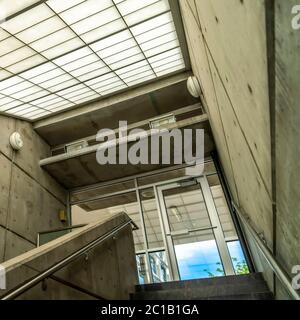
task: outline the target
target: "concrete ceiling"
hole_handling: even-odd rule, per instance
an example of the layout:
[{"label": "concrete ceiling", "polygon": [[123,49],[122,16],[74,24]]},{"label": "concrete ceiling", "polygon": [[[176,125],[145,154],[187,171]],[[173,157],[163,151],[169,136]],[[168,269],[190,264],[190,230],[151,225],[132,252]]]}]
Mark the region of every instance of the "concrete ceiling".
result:
[{"label": "concrete ceiling", "polygon": [[[144,165],[133,165],[129,164],[123,165],[118,164],[114,165],[111,164],[101,165],[97,162],[96,155],[97,149],[100,145],[96,145],[81,150],[73,154],[64,154],[56,156],[40,161],[40,165],[54,177],[61,184],[68,189],[92,185],[97,183],[109,181],[142,173],[147,172],[174,165],[172,158],[174,151],[172,144],[171,146],[171,161],[170,165],[156,165],[152,164]],[[205,129],[205,156],[209,156],[214,149],[214,144],[207,115],[201,115],[185,120],[180,121],[172,126],[182,129],[188,128],[191,129]],[[195,142],[193,138],[189,143],[193,145]]]},{"label": "concrete ceiling", "polygon": [[189,73],[185,73],[181,76],[175,76],[171,82],[165,80],[161,83],[150,86],[148,90],[140,89],[141,94],[136,94],[133,92],[129,92],[123,95],[123,99],[116,96],[109,99],[109,104],[104,100],[87,107],[84,111],[80,110],[76,113],[62,115],[58,118],[43,121],[36,123],[35,129],[51,146],[55,146],[87,137],[96,134],[100,128],[118,128],[118,120],[127,120],[129,124],[135,123],[139,121],[147,119],[176,110],[176,109],[197,103],[199,100],[192,97],[188,92],[186,85],[186,80]]}]

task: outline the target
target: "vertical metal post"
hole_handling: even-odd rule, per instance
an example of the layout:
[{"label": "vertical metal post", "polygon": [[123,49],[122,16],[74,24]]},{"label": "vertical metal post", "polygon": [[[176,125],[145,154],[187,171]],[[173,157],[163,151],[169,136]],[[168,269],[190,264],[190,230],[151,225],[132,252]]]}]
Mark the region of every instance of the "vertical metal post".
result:
[{"label": "vertical metal post", "polygon": [[206,176],[204,176],[197,179],[200,184],[207,209],[212,225],[217,226],[217,228],[213,229],[214,234],[219,251],[224,268],[225,275],[235,275],[235,273],[229,252],[225,238],[220,221],[216,207],[214,201]]},{"label": "vertical metal post", "polygon": [[166,255],[170,272],[171,280],[180,280],[177,263],[174,249],[173,242],[170,236],[166,236],[168,232],[170,235],[168,220],[166,214],[165,205],[163,197],[162,191],[156,187],[154,187],[154,191],[156,200],[157,208],[161,225],[162,232],[164,244],[165,245]]},{"label": "vertical metal post", "polygon": [[138,204],[139,212],[140,219],[141,223],[142,230],[144,242],[145,256],[146,264],[148,272],[147,276],[150,283],[153,283],[153,277],[151,269],[151,264],[148,249],[148,243],[147,239],[145,223],[144,218],[142,205],[139,192],[137,179],[135,177],[134,182],[136,190],[136,196]]}]

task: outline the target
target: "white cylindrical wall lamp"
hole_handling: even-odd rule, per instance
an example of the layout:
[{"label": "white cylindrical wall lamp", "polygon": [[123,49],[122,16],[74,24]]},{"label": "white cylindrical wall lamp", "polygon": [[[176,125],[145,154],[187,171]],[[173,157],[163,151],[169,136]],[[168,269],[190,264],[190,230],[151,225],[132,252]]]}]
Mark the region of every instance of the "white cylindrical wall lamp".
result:
[{"label": "white cylindrical wall lamp", "polygon": [[9,139],[10,143],[10,144],[13,149],[14,150],[18,151],[19,150],[23,147],[24,144],[21,136],[18,132],[13,132],[15,133],[12,133]]},{"label": "white cylindrical wall lamp", "polygon": [[197,77],[193,76],[190,76],[187,81],[187,87],[189,92],[193,97],[198,98],[199,98],[202,92]]}]

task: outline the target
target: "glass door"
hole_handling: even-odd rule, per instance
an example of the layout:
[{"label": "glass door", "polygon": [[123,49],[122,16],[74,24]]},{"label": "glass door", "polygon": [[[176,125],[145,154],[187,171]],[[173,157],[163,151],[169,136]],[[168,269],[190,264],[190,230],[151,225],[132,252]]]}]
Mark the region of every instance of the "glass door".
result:
[{"label": "glass door", "polygon": [[211,191],[206,177],[200,177],[200,178],[182,182],[178,182],[158,187],[157,190],[166,240],[167,249],[169,253],[170,267],[174,280],[183,280],[205,278],[235,274],[229,252]]}]

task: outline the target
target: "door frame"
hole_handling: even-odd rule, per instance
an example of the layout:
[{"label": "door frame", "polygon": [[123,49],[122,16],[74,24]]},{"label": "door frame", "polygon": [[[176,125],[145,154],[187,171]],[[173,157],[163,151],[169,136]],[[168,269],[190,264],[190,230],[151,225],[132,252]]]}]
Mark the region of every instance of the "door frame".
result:
[{"label": "door frame", "polygon": [[[225,275],[235,275],[234,269],[230,255],[216,207],[206,176],[199,176],[201,177],[183,180],[186,181],[194,181],[202,192],[205,205],[206,205],[207,212],[211,222],[211,226],[204,228],[192,230],[193,231],[202,231],[210,229],[213,232]],[[170,271],[171,279],[175,281],[180,280],[180,276],[173,240],[173,236],[170,227],[167,210],[165,203],[163,192],[178,187],[182,187],[182,181],[177,181],[179,182],[168,183],[161,185],[155,186],[155,194],[157,198],[158,209],[162,224],[162,230]]]}]

